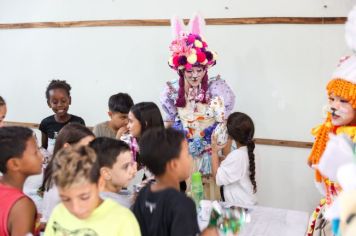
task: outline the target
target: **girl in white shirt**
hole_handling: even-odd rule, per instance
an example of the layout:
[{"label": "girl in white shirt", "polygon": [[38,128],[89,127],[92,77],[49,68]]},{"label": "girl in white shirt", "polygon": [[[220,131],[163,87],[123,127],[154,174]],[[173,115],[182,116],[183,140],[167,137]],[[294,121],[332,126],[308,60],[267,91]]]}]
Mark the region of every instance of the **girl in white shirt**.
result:
[{"label": "girl in white shirt", "polygon": [[[80,124],[76,123],[69,123],[62,128],[57,136],[53,152],[54,157],[60,149],[65,148],[76,145],[80,146],[82,145],[86,145],[95,138],[95,137],[92,131],[86,127]],[[51,158],[44,172],[43,181],[42,185],[40,189],[43,193],[43,197],[42,208],[43,209],[41,222],[47,222],[52,212],[55,207],[60,201],[58,190],[54,184],[52,176],[53,172],[53,166],[54,158]]]},{"label": "girl in white shirt", "polygon": [[[257,189],[255,177],[255,157],[254,152],[255,144],[253,140],[254,132],[254,125],[252,119],[246,114],[238,112],[234,112],[228,117],[227,124],[227,128],[230,140],[236,142],[237,149],[232,151],[221,161],[219,159],[218,152],[224,147],[217,144],[217,139],[214,135],[212,138],[212,172],[218,186],[223,186],[222,197],[224,201],[238,205],[245,206],[255,205],[257,202],[256,193]],[[227,142],[231,144],[233,142]]]}]

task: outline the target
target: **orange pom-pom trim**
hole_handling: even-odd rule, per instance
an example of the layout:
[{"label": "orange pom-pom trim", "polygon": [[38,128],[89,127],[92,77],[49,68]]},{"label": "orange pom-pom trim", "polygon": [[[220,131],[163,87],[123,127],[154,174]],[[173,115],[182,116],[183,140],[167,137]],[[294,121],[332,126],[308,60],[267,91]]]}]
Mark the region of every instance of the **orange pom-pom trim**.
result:
[{"label": "orange pom-pom trim", "polygon": [[[331,122],[331,116],[329,113],[328,116],[324,123],[320,126],[313,129],[312,133],[315,137],[315,141],[312,150],[308,159],[308,164],[311,165],[318,164],[321,157],[326,147],[326,145],[329,139],[329,133],[333,131],[333,126]],[[332,80],[328,83],[327,88],[328,95],[334,94],[333,95],[341,97],[346,100],[351,104],[354,109],[356,109],[356,85],[351,82],[341,79],[337,78]],[[315,172],[315,178],[317,182],[322,182],[323,178],[318,170]]]},{"label": "orange pom-pom trim", "polygon": [[[308,159],[308,164],[311,165],[318,164],[321,157],[326,147],[326,145],[329,139],[329,133],[332,131],[333,127],[331,121],[331,116],[329,113],[328,116],[325,122],[320,126],[312,130],[314,131],[312,132],[315,137],[315,141]],[[321,182],[322,181],[322,177],[319,171],[315,171],[315,177],[317,182]]]},{"label": "orange pom-pom trim", "polygon": [[333,95],[341,97],[347,100],[351,104],[354,109],[356,109],[356,85],[351,82],[341,79],[334,79],[330,81],[327,86],[328,95],[333,94]]}]

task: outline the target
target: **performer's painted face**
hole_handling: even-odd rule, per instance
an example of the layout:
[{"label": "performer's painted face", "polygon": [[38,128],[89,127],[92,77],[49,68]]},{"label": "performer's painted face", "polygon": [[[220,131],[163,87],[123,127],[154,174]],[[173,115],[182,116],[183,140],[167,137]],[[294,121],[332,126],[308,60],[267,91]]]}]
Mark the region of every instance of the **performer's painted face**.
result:
[{"label": "performer's painted face", "polygon": [[184,77],[187,82],[193,87],[196,87],[200,85],[202,80],[205,75],[207,71],[207,69],[202,67],[197,66],[193,66],[192,69],[184,71]]},{"label": "performer's painted face", "polygon": [[329,96],[329,100],[330,112],[332,116],[332,124],[335,126],[340,126],[345,125],[356,124],[356,118],[355,111],[350,103],[346,100],[341,97],[332,94]]}]

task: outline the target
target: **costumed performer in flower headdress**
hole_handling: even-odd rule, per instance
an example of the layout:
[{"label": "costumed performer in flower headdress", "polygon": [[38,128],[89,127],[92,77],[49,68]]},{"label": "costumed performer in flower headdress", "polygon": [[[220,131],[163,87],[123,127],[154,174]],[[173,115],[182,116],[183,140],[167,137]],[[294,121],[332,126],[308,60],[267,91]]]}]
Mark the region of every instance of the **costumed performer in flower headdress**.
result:
[{"label": "costumed performer in flower headdress", "polygon": [[227,140],[227,134],[223,124],[233,109],[235,102],[235,96],[232,90],[223,79],[219,76],[208,78],[208,69],[216,64],[217,54],[208,48],[208,44],[202,35],[202,29],[205,24],[204,19],[196,14],[189,22],[189,32],[184,31],[184,25],[183,21],[177,18],[172,19],[171,25],[174,39],[171,43],[170,47],[171,55],[168,62],[169,66],[178,73],[178,78],[167,83],[161,98],[161,102],[163,109],[167,115],[165,121],[168,126],[172,126],[177,129],[184,131],[189,144],[190,154],[194,157],[195,171],[202,172],[206,198],[211,199],[218,199],[219,192],[211,175],[211,136],[214,131],[221,134],[222,140]]}]

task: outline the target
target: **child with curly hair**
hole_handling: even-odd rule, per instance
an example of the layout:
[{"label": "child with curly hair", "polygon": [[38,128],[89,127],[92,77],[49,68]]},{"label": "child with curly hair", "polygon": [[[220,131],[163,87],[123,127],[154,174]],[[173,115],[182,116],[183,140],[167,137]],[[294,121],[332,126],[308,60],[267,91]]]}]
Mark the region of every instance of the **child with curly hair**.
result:
[{"label": "child with curly hair", "polygon": [[52,153],[56,137],[58,133],[66,124],[71,123],[79,123],[85,126],[85,122],[82,118],[68,113],[69,106],[71,105],[71,98],[70,94],[71,86],[64,80],[52,80],[48,86],[46,90],[46,95],[47,103],[54,113],[54,115],[49,116],[42,120],[40,124],[39,129],[42,133],[42,147],[49,150],[51,154]]}]

